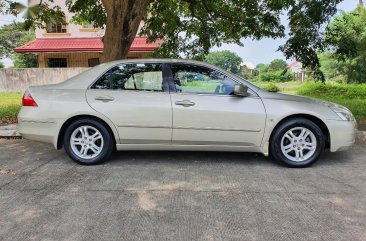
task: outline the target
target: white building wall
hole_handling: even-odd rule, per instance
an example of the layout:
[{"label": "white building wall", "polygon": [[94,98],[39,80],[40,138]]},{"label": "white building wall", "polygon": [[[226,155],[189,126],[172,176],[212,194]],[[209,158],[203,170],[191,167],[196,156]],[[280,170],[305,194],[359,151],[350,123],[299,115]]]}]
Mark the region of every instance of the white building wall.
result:
[{"label": "white building wall", "polygon": [[[74,15],[73,13],[70,13],[65,5],[65,1],[63,0],[55,0],[52,2],[46,0],[42,1],[48,3],[50,7],[56,6],[56,5],[61,7],[61,8],[65,14],[67,25],[67,33],[47,33],[45,29],[37,28],[36,31],[36,38],[70,38],[101,37],[104,35],[104,29],[83,29],[82,26],[72,23],[71,20]],[[39,4],[40,0],[29,0],[28,2],[29,6],[36,5],[34,4]]]}]

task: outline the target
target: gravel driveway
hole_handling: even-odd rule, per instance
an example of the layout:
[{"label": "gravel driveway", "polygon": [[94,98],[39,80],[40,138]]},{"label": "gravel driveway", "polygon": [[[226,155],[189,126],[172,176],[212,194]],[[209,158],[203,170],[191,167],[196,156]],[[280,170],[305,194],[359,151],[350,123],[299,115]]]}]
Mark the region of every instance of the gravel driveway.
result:
[{"label": "gravel driveway", "polygon": [[174,241],[185,240],[326,240],[366,240],[366,145],[356,145],[350,151],[338,153],[325,153],[320,161],[310,169],[289,169],[278,165],[269,159],[257,154],[190,152],[123,152],[114,154],[111,161],[103,165],[90,167],[77,165],[67,158],[63,151],[56,151],[49,145],[23,140],[0,140],[0,240],[129,240],[170,240]]}]

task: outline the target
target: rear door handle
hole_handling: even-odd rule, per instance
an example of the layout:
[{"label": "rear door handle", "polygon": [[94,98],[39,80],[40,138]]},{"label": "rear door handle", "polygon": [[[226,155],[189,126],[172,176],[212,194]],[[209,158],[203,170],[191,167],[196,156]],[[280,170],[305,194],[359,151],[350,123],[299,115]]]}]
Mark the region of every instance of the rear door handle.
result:
[{"label": "rear door handle", "polygon": [[190,107],[195,105],[195,103],[189,100],[185,100],[181,101],[177,101],[176,100],[175,105],[180,105],[186,107]]},{"label": "rear door handle", "polygon": [[99,96],[94,98],[96,99],[94,100],[97,100],[105,102],[109,102],[114,100],[114,98],[110,96]]}]

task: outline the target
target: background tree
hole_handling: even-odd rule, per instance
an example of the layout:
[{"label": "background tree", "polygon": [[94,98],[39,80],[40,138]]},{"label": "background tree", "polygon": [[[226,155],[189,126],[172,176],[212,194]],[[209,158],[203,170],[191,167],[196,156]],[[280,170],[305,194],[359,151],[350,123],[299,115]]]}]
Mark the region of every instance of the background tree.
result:
[{"label": "background tree", "polygon": [[292,74],[287,71],[287,64],[284,60],[275,59],[269,64],[264,64],[262,63],[257,65],[254,71],[254,74],[251,80],[255,81],[272,82],[284,82],[291,81],[293,78]]},{"label": "background tree", "polygon": [[257,64],[255,68],[255,71],[256,75],[260,74],[262,72],[267,72],[269,70],[269,66],[268,64],[260,63],[261,64]]},{"label": "background tree", "polygon": [[209,63],[215,65],[233,73],[238,73],[240,65],[242,62],[242,58],[235,53],[227,50],[223,50],[225,51],[220,51],[212,52],[207,55],[204,60]]},{"label": "background tree", "polygon": [[269,64],[269,68],[272,70],[285,70],[287,69],[287,65],[286,61],[285,61],[281,59],[275,59]]},{"label": "background tree", "polygon": [[339,16],[335,18],[333,22],[328,27],[325,36],[325,40],[328,45],[329,56],[338,62],[341,67],[339,70],[345,77],[347,82],[363,83],[366,82],[366,10],[361,3],[357,8],[357,9],[349,13],[343,13]]},{"label": "background tree", "polygon": [[344,72],[345,74],[345,69],[344,63],[340,62],[329,52],[324,52],[320,54],[318,54],[321,65],[321,70],[324,74],[326,80],[328,81],[345,82],[345,77]]},{"label": "background tree", "polygon": [[249,69],[246,65],[241,65],[239,69],[239,71],[238,75],[244,78],[244,79],[251,80],[254,74],[254,70],[253,69]]},{"label": "background tree", "polygon": [[[223,43],[234,43],[242,45],[241,39],[250,38],[258,40],[264,37],[277,38],[288,36],[287,43],[280,47],[287,58],[294,58],[300,61],[307,67],[311,67],[321,77],[319,70],[319,61],[316,53],[323,48],[321,29],[337,11],[336,5],[343,0],[288,0],[284,1],[272,0],[265,1],[255,0],[215,0],[137,0],[133,1],[127,0],[66,0],[69,9],[76,13],[75,19],[79,21],[85,20],[91,22],[96,26],[106,26],[106,32],[104,38],[104,61],[126,58],[129,49],[135,36],[138,31],[141,20],[145,23],[140,34],[148,36],[150,41],[165,39],[157,54],[164,56],[175,57],[182,53],[189,57],[205,54],[214,46],[219,46]],[[38,16],[26,19],[41,24],[52,17],[52,12],[58,13],[60,9],[45,7],[45,1],[40,1]],[[280,18],[285,13],[289,21],[289,29],[286,30]],[[11,9],[17,9],[13,2]],[[10,2],[7,0],[0,0],[0,2]]]},{"label": "background tree", "polygon": [[14,62],[14,67],[37,67],[37,62],[34,56],[31,56],[22,54],[18,54],[14,53],[13,49],[35,39],[35,34],[34,29],[25,30],[25,23],[11,23],[13,24],[4,25],[0,27],[0,43],[2,43],[0,46],[0,55],[2,58],[7,57],[11,58]]}]

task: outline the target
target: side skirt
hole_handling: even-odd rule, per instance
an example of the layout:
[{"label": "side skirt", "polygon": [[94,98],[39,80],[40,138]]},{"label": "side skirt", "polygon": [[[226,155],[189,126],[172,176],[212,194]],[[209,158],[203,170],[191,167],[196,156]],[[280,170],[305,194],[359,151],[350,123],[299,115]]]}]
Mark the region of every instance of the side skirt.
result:
[{"label": "side skirt", "polygon": [[145,150],[162,151],[207,151],[230,152],[254,152],[261,153],[267,156],[263,151],[263,147],[243,146],[239,146],[217,145],[170,145],[164,144],[166,145],[156,144],[117,144],[116,147],[118,151],[127,150],[137,150],[141,151]]}]

